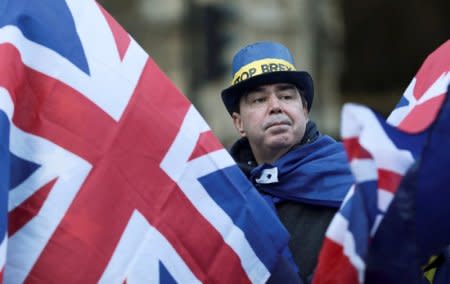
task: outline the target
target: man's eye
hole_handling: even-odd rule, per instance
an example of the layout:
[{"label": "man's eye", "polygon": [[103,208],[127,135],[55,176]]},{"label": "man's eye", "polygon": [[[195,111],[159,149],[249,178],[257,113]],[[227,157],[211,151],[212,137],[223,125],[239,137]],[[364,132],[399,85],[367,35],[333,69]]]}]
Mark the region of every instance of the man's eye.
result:
[{"label": "man's eye", "polygon": [[265,102],[265,98],[263,97],[258,97],[253,99],[253,103],[261,103]]},{"label": "man's eye", "polygon": [[282,95],[281,98],[283,100],[292,100],[293,98],[293,96],[291,95]]}]

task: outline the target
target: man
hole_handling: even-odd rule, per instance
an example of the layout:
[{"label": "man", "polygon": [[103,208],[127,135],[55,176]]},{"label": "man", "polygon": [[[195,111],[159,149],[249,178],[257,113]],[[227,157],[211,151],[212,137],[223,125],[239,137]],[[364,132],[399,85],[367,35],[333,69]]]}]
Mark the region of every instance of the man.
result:
[{"label": "man", "polygon": [[241,137],[232,147],[230,153],[257,189],[275,210],[291,236],[289,246],[301,277],[304,282],[310,281],[316,265],[318,256],[327,227],[353,182],[353,178],[350,172],[343,146],[328,136],[320,134],[315,124],[308,118],[313,100],[313,82],[308,72],[296,71],[292,56],[287,48],[276,42],[257,42],[241,49],[232,60],[233,76],[232,86],[222,91],[222,99]]}]

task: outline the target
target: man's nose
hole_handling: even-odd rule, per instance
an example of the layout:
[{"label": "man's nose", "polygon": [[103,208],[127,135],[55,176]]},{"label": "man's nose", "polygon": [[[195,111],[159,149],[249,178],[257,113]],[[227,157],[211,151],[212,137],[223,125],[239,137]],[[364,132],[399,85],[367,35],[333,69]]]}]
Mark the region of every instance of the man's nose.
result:
[{"label": "man's nose", "polygon": [[279,99],[276,95],[272,94],[269,99],[269,107],[270,113],[278,113],[282,112],[282,108],[281,103]]}]

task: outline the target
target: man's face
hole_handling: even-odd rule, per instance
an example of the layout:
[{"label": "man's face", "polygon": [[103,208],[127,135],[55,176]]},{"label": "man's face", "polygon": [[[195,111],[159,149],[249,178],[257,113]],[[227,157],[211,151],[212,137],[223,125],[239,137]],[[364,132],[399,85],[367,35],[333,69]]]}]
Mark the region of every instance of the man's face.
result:
[{"label": "man's face", "polygon": [[242,136],[248,138],[253,152],[258,162],[258,157],[264,161],[273,161],[290,149],[294,145],[300,142],[304,135],[308,116],[307,106],[303,104],[299,92],[295,86],[291,84],[281,83],[260,86],[252,90],[246,95],[242,96],[240,103],[240,113],[233,113],[233,121],[236,128]]}]

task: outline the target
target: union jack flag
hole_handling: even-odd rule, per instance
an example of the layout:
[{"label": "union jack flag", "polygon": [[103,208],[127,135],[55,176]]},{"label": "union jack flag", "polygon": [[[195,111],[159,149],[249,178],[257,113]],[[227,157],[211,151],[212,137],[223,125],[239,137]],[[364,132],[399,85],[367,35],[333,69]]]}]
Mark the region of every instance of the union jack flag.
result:
[{"label": "union jack flag", "polygon": [[450,213],[450,192],[447,187],[450,182],[448,171],[450,163],[450,153],[444,145],[450,145],[450,101],[449,88],[437,117],[427,130],[425,135],[421,135],[414,140],[421,142],[421,154],[417,156],[414,163],[403,177],[394,197],[376,233],[371,240],[366,265],[365,279],[367,283],[449,283],[450,277],[449,271],[450,267],[447,248],[450,244],[450,224],[448,220]]},{"label": "union jack flag", "polygon": [[425,130],[433,123],[440,108],[444,100],[444,96],[447,92],[447,88],[450,83],[450,40],[443,44],[431,54],[427,58],[417,73],[408,86],[399,102],[386,121],[391,124],[404,131],[410,133],[419,133]]},{"label": "union jack flag", "polygon": [[314,279],[314,284],[331,283],[362,283],[369,281],[366,277],[367,262],[371,242],[378,230],[387,211],[404,176],[416,160],[422,153],[427,138],[430,134],[429,128],[433,123],[444,101],[450,81],[450,41],[447,41],[431,54],[427,58],[387,121],[366,107],[349,104],[343,107],[341,133],[356,183],[328,228]]},{"label": "union jack flag", "polygon": [[[0,250],[0,264],[4,269],[4,281],[10,283],[33,282],[58,283],[123,283],[170,282],[193,283],[201,282],[258,283],[266,281],[274,264],[287,245],[288,235],[272,212],[244,176],[194,107],[172,84],[145,52],[102,7],[92,0],[13,0],[0,0],[0,211],[0,236],[3,240]],[[9,222],[6,227],[6,211]]]}]

